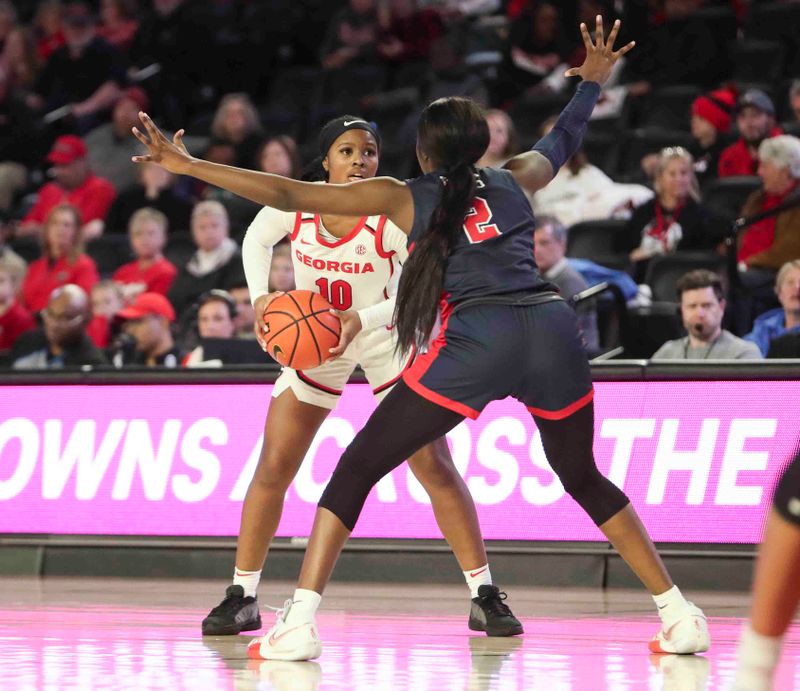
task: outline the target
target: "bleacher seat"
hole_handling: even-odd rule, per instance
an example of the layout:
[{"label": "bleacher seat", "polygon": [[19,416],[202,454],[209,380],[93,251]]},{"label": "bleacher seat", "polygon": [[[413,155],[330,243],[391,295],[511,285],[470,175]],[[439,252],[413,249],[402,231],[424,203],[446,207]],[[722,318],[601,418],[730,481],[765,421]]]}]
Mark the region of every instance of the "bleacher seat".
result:
[{"label": "bleacher seat", "polygon": [[701,94],[701,89],[693,85],[674,85],[655,89],[646,99],[641,118],[641,124],[643,128],[688,131],[690,124],[690,110],[692,102]]},{"label": "bleacher seat", "polygon": [[747,198],[751,193],[760,188],[762,183],[760,178],[756,176],[731,176],[710,181],[703,190],[703,202],[705,206],[722,217],[730,221],[738,217],[742,207]]},{"label": "bleacher seat", "polygon": [[11,249],[27,262],[29,263],[37,259],[41,256],[41,245],[39,241],[33,238],[23,238],[13,238],[8,243]]},{"label": "bleacher seat", "polygon": [[673,254],[655,257],[649,261],[645,278],[645,283],[651,288],[654,301],[663,302],[677,302],[676,285],[679,278],[689,271],[700,269],[707,269],[719,273],[725,283],[727,281],[726,266],[727,258],[713,252],[678,252]]},{"label": "bleacher seat", "polygon": [[608,267],[619,269],[624,268],[628,262],[627,254],[617,252],[614,250],[616,238],[626,225],[626,221],[611,219],[607,220],[587,221],[575,224],[568,229],[567,256],[571,257],[587,259]]},{"label": "bleacher seat", "polygon": [[183,267],[195,252],[197,249],[190,232],[170,232],[168,236],[167,243],[164,252],[164,256],[177,267]]},{"label": "bleacher seat", "polygon": [[683,131],[656,129],[638,129],[627,133],[624,146],[621,151],[619,169],[620,173],[634,173],[640,170],[641,160],[646,154],[657,153],[663,148],[671,146],[681,146],[688,149],[693,144],[693,139],[690,133]]},{"label": "bleacher seat", "polygon": [[796,61],[800,55],[800,3],[794,2],[755,2],[750,5],[749,16],[744,28],[745,37],[775,41],[780,41],[786,51],[785,59],[783,64],[787,76],[793,76],[790,71],[796,66]]},{"label": "bleacher seat", "polygon": [[785,51],[782,42],[755,39],[737,41],[732,50],[732,57],[734,65],[734,72],[733,76],[736,81],[749,82],[763,81],[767,80],[771,82],[780,78],[783,68]]},{"label": "bleacher seat", "polygon": [[107,278],[122,265],[133,259],[127,234],[109,234],[103,235],[88,242],[86,248],[86,252],[95,262],[101,277]]}]

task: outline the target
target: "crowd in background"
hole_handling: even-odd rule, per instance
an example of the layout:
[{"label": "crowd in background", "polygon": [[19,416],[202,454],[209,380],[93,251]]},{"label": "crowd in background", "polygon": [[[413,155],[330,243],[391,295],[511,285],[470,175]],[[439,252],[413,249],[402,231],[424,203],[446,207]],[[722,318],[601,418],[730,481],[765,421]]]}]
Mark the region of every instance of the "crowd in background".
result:
[{"label": "crowd in background", "polygon": [[[208,366],[265,360],[252,335],[253,314],[241,265],[241,239],[259,207],[212,186],[173,176],[157,166],[130,163],[140,146],[129,132],[144,109],[167,129],[185,128],[188,150],[207,159],[297,178],[317,152],[316,133],[329,118],[348,112],[375,121],[382,135],[379,173],[408,177],[418,173],[414,152],[416,120],[423,104],[436,97],[466,94],[486,106],[492,141],[478,165],[498,167],[546,133],[575,86],[562,73],[584,59],[578,22],[593,23],[596,13],[623,18],[620,44],[634,37],[638,43],[605,85],[582,148],[530,202],[539,220],[533,247],[541,271],[570,299],[602,280],[616,287],[623,304],[601,297],[576,303],[589,353],[602,356],[623,345],[622,356],[685,358],[800,357],[800,204],[791,206],[800,195],[800,2],[684,0],[543,2],[536,0],[103,0],[0,0],[0,363],[18,368],[100,365]],[[276,291],[294,287],[289,248],[277,247],[269,281]],[[627,345],[621,322],[638,325],[639,342]],[[754,220],[733,230],[732,221],[741,216]]]}]

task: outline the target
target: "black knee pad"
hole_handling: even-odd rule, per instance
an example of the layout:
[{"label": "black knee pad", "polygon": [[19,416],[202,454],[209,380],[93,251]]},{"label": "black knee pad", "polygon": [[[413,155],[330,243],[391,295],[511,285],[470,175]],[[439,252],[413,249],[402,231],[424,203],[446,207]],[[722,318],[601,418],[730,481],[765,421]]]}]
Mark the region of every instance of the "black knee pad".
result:
[{"label": "black knee pad", "polygon": [[380,477],[375,478],[369,471],[369,466],[355,452],[348,449],[343,455],[321,497],[318,506],[334,513],[349,530],[353,530],[369,493]]},{"label": "black knee pad", "polygon": [[566,482],[562,480],[565,490],[586,512],[597,526],[601,525],[629,504],[629,499],[622,491],[596,469],[584,474],[580,477]]},{"label": "black knee pad", "polygon": [[773,506],[783,518],[790,522],[800,526],[800,451],[783,473],[777,485],[773,499]]}]

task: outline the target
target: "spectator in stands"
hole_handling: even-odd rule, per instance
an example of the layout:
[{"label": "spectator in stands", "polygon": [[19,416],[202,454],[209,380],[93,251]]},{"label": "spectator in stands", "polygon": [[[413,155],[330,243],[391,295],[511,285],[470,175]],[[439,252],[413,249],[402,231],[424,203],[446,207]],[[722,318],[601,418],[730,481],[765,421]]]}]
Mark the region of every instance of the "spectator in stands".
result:
[{"label": "spectator in stands", "polygon": [[348,5],[334,15],[327,29],[320,53],[322,66],[326,69],[338,69],[352,63],[371,61],[375,55],[375,48],[379,29],[375,9],[375,0],[349,0]]},{"label": "spectator in stands", "polygon": [[256,168],[264,172],[280,175],[294,179],[299,179],[302,167],[297,145],[294,139],[287,135],[276,135],[265,139],[258,148],[255,159]]},{"label": "spectator in stands", "polygon": [[280,242],[273,247],[273,252],[268,283],[270,292],[280,291],[285,292],[295,289],[295,283],[294,270],[291,255],[291,245],[287,242]]},{"label": "spectator in stands", "polygon": [[243,93],[230,93],[223,97],[218,106],[211,125],[211,134],[215,141],[227,143],[234,147],[235,153],[234,165],[248,168],[252,166],[253,154],[261,139],[262,129],[258,113],[249,96]]},{"label": "spectator in stands", "polygon": [[518,154],[516,132],[512,119],[505,111],[498,109],[491,109],[486,112],[486,119],[489,126],[490,139],[486,152],[476,163],[476,167],[484,167],[501,168],[513,155]]},{"label": "spectator in stands", "polygon": [[34,328],[36,324],[32,315],[20,303],[18,299],[19,290],[24,274],[24,268],[21,272],[19,265],[0,256],[0,357],[8,352],[20,335]]},{"label": "spectator in stands", "polygon": [[181,267],[169,293],[169,299],[179,315],[203,293],[214,288],[223,288],[243,272],[240,248],[229,236],[229,225],[227,212],[221,203],[214,201],[205,201],[197,204],[192,213],[191,225],[193,239],[198,248],[185,266]]},{"label": "spectator in stands", "polygon": [[[556,218],[536,215],[537,224],[534,234],[534,257],[538,268],[544,278],[556,285],[563,299],[568,301],[575,295],[589,287],[581,274],[570,266],[566,257],[567,241],[567,230]],[[591,352],[599,350],[599,338],[596,312],[592,301],[586,301],[577,306],[579,326],[583,334],[585,347]]]},{"label": "spectator in stands", "polygon": [[175,344],[171,330],[171,325],[175,320],[175,312],[171,304],[163,295],[156,293],[141,293],[133,303],[119,312],[117,317],[124,321],[123,329],[133,340],[133,348],[124,347],[116,349],[113,359],[114,365],[118,367],[128,365],[161,366],[171,368],[178,367],[184,356],[181,348]]},{"label": "spectator in stands", "polygon": [[238,280],[232,281],[227,288],[236,305],[236,313],[234,320],[235,334],[237,338],[255,339],[254,325],[255,319],[255,312],[251,300],[248,286],[243,276]]},{"label": "spectator in stands", "polygon": [[789,102],[793,118],[794,118],[795,122],[800,122],[800,79],[793,81],[790,87],[789,94]]},{"label": "spectator in stands", "polygon": [[756,175],[758,171],[758,154],[759,146],[765,139],[781,134],[781,130],[775,126],[775,110],[773,102],[766,93],[757,89],[752,89],[745,92],[740,98],[737,104],[736,124],[740,135],[738,140],[723,150],[719,159],[719,177]]},{"label": "spectator in stands", "polygon": [[[46,142],[37,129],[37,119],[25,104],[25,96],[33,86],[41,67],[31,32],[19,26],[8,33],[0,49],[0,210],[10,210],[17,194],[25,189],[28,179],[28,171],[38,165],[46,150]],[[13,10],[10,4],[5,0],[5,5]]]},{"label": "spectator in stands", "polygon": [[49,297],[46,307],[42,312],[43,328],[29,332],[18,339],[13,349],[14,357],[12,368],[17,369],[58,369],[66,367],[91,365],[96,366],[107,364],[107,360],[100,350],[93,344],[85,331],[91,316],[89,299],[85,291],[79,285],[67,284],[55,289]]},{"label": "spectator in stands", "polygon": [[[629,218],[631,208],[641,205],[653,198],[653,191],[643,185],[617,183],[596,166],[590,163],[583,149],[577,151],[559,171],[551,182],[533,195],[531,202],[535,213],[553,216],[567,227],[582,221],[606,219],[618,216]],[[542,136],[548,135],[557,118],[551,118],[543,123],[541,132]]]},{"label": "spectator in stands", "polygon": [[160,71],[151,96],[153,101],[159,103],[161,113],[168,125],[175,128],[186,124],[188,113],[203,103],[203,90],[213,81],[214,63],[219,56],[211,49],[213,43],[210,29],[200,17],[206,3],[187,2],[183,0],[152,0],[152,10],[144,16],[136,33],[129,52],[131,67],[128,73],[131,78],[139,77],[140,71],[158,64]]},{"label": "spectator in stands", "polygon": [[83,252],[83,238],[78,210],[73,206],[62,204],[52,209],[46,219],[42,239],[42,256],[30,264],[22,288],[22,296],[25,306],[34,313],[45,308],[52,292],[57,288],[67,284],[75,284],[88,293],[99,278],[94,260]]},{"label": "spectator in stands", "polygon": [[788,333],[800,333],[800,258],[788,262],[782,266],[776,277],[775,284],[775,291],[782,306],[765,312],[756,318],[751,332],[743,338],[756,344],[764,356],[768,354],[771,341]]},{"label": "spectator in stands", "polygon": [[624,230],[620,234],[618,249],[629,252],[634,279],[639,283],[643,282],[648,262],[654,256],[672,253],[679,250],[702,250],[715,248],[724,236],[725,227],[699,202],[699,189],[693,168],[693,157],[684,147],[667,147],[660,152],[654,185],[656,193],[655,198],[635,209]]},{"label": "spectator in stands", "polygon": [[380,30],[380,35],[377,45],[378,54],[387,62],[397,64],[426,60],[429,56],[432,43],[443,33],[442,19],[437,11],[431,8],[420,8],[417,0],[390,0],[378,4],[378,19]]},{"label": "spectator in stands", "polygon": [[62,27],[62,7],[61,0],[41,0],[38,4],[33,23],[33,27],[36,44],[37,53],[41,62],[46,62],[55,50],[65,45],[65,39]]},{"label": "spectator in stands", "polygon": [[[771,285],[775,272],[788,261],[800,258],[800,207],[795,207],[750,225],[740,238],[738,257],[741,275],[747,284],[752,285],[753,279],[760,284],[759,274]],[[758,171],[763,183],[762,189],[752,193],[743,206],[742,216],[751,217],[779,206],[797,192],[800,175],[800,139],[789,135],[781,135],[761,142],[758,153],[760,161]]]},{"label": "spectator in stands", "polygon": [[145,164],[137,167],[138,177],[136,184],[121,192],[109,210],[106,224],[109,232],[120,233],[129,227],[130,219],[137,210],[146,207],[157,209],[167,217],[169,228],[174,232],[186,232],[189,228],[192,205],[176,191],[176,177],[155,164]]},{"label": "spectator in stands", "polygon": [[66,106],[75,132],[84,134],[101,123],[118,96],[120,87],[125,78],[121,53],[96,34],[95,22],[88,4],[81,1],[66,4],[62,18],[62,23],[66,44],[52,53],[37,81],[35,92],[28,96],[28,105],[37,110],[51,111]]},{"label": "spectator in stands", "polygon": [[19,233],[25,236],[41,236],[42,225],[52,209],[59,205],[68,204],[76,208],[83,225],[82,234],[86,240],[102,235],[105,225],[105,218],[116,195],[115,187],[107,180],[93,173],[87,159],[87,149],[82,139],[74,135],[64,135],[57,138],[46,160],[53,164],[52,171],[55,180],[44,184],[39,190],[35,204],[22,220]]},{"label": "spectator in stands", "polygon": [[561,29],[559,10],[555,2],[534,2],[522,12],[519,17],[512,22],[509,39],[508,74],[518,89],[525,89],[547,81],[551,77],[556,80],[559,88],[563,83],[563,73],[568,66],[569,57],[575,46],[566,40]]},{"label": "spectator in stands", "polygon": [[93,286],[91,294],[92,318],[87,327],[87,334],[98,348],[106,348],[110,344],[115,315],[124,307],[125,302],[121,285],[113,280],[102,280]]},{"label": "spectator in stands", "polygon": [[120,50],[123,54],[127,54],[138,28],[139,23],[136,17],[136,0],[100,0],[100,12],[101,24],[98,29],[98,35],[105,39],[108,43]]},{"label": "spectator in stands", "polygon": [[0,260],[3,260],[15,266],[23,277],[27,270],[27,262],[14,251],[7,243],[8,239],[13,235],[14,227],[8,214],[0,209]]},{"label": "spectator in stands", "polygon": [[[200,296],[197,305],[197,334],[200,339],[232,339],[236,337],[235,330],[235,320],[237,313],[236,304],[231,294],[224,290],[214,289]],[[223,359],[216,359],[209,360],[205,358],[203,346],[198,344],[184,360],[182,364],[187,367],[218,367],[223,365]]]},{"label": "spectator in stands", "polygon": [[701,269],[689,272],[680,278],[676,284],[683,324],[688,336],[665,342],[651,358],[655,360],[663,359],[676,360],[758,359],[762,357],[758,347],[754,344],[737,337],[721,327],[726,302],[720,277],[713,272]]},{"label": "spectator in stands", "polygon": [[88,152],[89,165],[98,175],[109,180],[120,191],[125,190],[136,183],[138,171],[135,165],[131,165],[131,157],[140,151],[141,147],[135,138],[131,136],[131,129],[138,121],[138,112],[149,110],[149,100],[145,92],[139,87],[129,87],[121,93],[113,108],[111,122],[100,126],[91,131],[84,139]]},{"label": "spectator in stands", "polygon": [[735,104],[735,93],[730,89],[722,88],[700,96],[693,102],[691,110],[691,132],[695,141],[691,151],[694,157],[694,168],[696,176],[701,184],[709,180],[717,178],[721,153],[729,144],[728,134],[730,132]]},{"label": "spectator in stands", "polygon": [[142,292],[155,292],[166,296],[177,274],[177,269],[162,253],[166,244],[168,224],[166,216],[156,209],[146,207],[134,212],[129,224],[129,234],[131,247],[136,259],[118,268],[113,275],[113,280],[121,284],[126,300],[130,301]]}]

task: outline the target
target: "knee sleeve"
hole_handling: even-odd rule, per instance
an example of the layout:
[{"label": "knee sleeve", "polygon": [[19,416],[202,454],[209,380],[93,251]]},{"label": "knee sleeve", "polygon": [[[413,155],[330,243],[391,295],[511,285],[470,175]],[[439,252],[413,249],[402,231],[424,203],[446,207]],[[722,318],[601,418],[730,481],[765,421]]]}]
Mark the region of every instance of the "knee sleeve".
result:
[{"label": "knee sleeve", "polygon": [[371,467],[366,457],[359,453],[360,444],[357,437],[343,455],[321,497],[319,506],[328,510],[335,514],[351,532],[354,528],[364,504],[372,488],[381,478],[384,474],[376,474]]},{"label": "knee sleeve", "polygon": [[562,480],[565,490],[586,512],[597,526],[601,525],[629,504],[629,499],[618,487],[600,473],[593,464],[592,470],[584,473],[579,477],[574,477],[567,480]]},{"label": "knee sleeve", "polygon": [[773,500],[773,506],[784,519],[800,527],[800,453],[799,451],[781,477],[776,488]]}]

